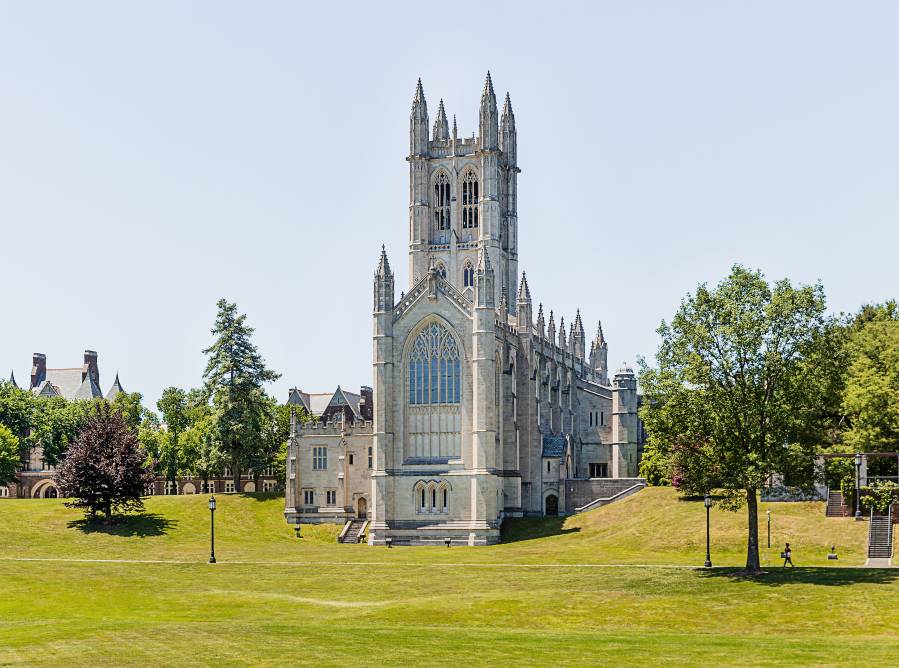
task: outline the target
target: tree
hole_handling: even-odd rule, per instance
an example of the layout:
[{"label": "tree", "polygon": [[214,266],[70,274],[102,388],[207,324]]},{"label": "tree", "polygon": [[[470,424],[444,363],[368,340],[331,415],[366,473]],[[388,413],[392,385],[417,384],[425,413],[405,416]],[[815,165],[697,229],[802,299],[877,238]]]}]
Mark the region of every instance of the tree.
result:
[{"label": "tree", "polygon": [[759,572],[757,492],[775,474],[785,474],[793,484],[811,485],[813,477],[813,454],[823,435],[808,425],[824,425],[820,417],[821,392],[827,384],[815,375],[821,371],[811,362],[826,325],[824,289],[820,285],[793,287],[786,279],[769,286],[762,274],[735,265],[729,276],[712,290],[702,283],[693,295],[687,295],[669,326],[664,321],[658,331],[662,340],[657,356],[658,368],[642,367],[640,379],[646,398],[641,413],[649,435],[647,448],[668,459],[672,484],[691,493],[705,493],[718,488],[724,495],[722,506],[734,510],[746,504],[748,517],[747,572]]},{"label": "tree", "polygon": [[136,432],[142,423],[147,413],[146,409],[142,406],[142,394],[137,392],[128,393],[124,392],[120,392],[113,399],[111,403],[112,409],[120,412],[128,425]]},{"label": "tree", "polygon": [[181,436],[190,423],[190,416],[188,411],[187,394],[179,388],[173,387],[167,387],[156,404],[166,425],[166,431],[160,435],[159,463],[172,487],[177,491],[176,479],[179,472],[184,466],[183,444],[181,442]]},{"label": "tree", "polygon": [[216,421],[211,414],[196,422],[183,433],[185,459],[188,470],[203,481],[203,489],[208,489],[209,478],[220,474],[226,459],[217,439]]},{"label": "tree", "polygon": [[83,508],[92,521],[100,511],[105,515],[107,520],[111,519],[113,511],[143,509],[142,496],[146,487],[154,478],[146,462],[146,454],[141,447],[134,431],[128,424],[121,411],[114,410],[105,403],[98,404],[70,448],[55,476],[62,495],[74,499],[66,504],[70,507]]},{"label": "tree", "polygon": [[850,426],[845,435],[845,442],[857,450],[895,450],[899,444],[899,321],[884,317],[867,321],[851,335],[849,346],[851,361],[847,374],[842,406],[849,418]]},{"label": "tree", "polygon": [[209,357],[204,374],[206,396],[211,397],[215,412],[217,437],[230,462],[236,490],[240,490],[240,476],[242,469],[257,462],[265,423],[270,420],[269,405],[263,388],[264,384],[278,379],[280,375],[266,368],[264,361],[251,340],[254,329],[246,325],[246,314],[238,314],[236,304],[220,299],[217,304],[218,312],[212,332],[215,339],[212,345],[202,352]]},{"label": "tree", "polygon": [[0,485],[7,485],[15,481],[15,475],[21,464],[19,445],[19,438],[6,426],[0,423]]}]

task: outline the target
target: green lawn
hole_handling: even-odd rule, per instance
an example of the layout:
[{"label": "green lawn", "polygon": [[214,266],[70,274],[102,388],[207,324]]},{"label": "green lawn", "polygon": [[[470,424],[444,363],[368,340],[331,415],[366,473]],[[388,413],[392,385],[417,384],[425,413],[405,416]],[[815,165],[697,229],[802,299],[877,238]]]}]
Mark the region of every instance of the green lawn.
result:
[{"label": "green lawn", "polygon": [[[102,530],[85,530],[78,513],[53,500],[3,500],[0,508],[0,665],[318,664],[323,665],[425,663],[459,660],[474,664],[644,664],[658,659],[674,665],[893,664],[899,650],[899,585],[893,571],[851,568],[863,563],[866,523],[823,517],[823,504],[771,504],[775,546],[763,558],[774,566],[781,541],[791,540],[799,568],[747,581],[736,576],[734,568],[744,561],[745,516],[712,509],[713,562],[726,567],[705,571],[663,565],[701,565],[704,558],[704,510],[701,503],[681,501],[668,489],[649,489],[616,504],[565,521],[525,520],[510,523],[503,545],[484,548],[376,548],[336,545],[337,527],[304,527],[305,537],[298,541],[282,519],[282,498],[219,496],[216,527],[218,565],[208,565],[208,514],[205,497],[156,497],[149,499],[145,518]],[[823,568],[831,542],[838,544],[839,567]],[[76,560],[134,560],[129,563]]]}]

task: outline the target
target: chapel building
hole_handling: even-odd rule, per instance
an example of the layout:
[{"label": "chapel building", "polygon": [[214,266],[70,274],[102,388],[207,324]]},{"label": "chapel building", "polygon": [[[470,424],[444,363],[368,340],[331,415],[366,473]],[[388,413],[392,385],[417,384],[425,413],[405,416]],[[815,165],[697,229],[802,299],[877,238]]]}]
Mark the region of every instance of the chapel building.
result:
[{"label": "chapel building", "polygon": [[393,272],[383,247],[373,282],[373,381],[368,414],[342,410],[329,419],[292,427],[288,454],[285,515],[289,523],[341,522],[364,517],[369,544],[424,544],[429,543],[490,544],[498,542],[503,518],[574,513],[604,498],[642,486],[637,471],[643,439],[635,374],[627,365],[609,376],[607,344],[600,324],[589,346],[579,310],[567,330],[564,319],[534,304],[524,272],[519,276],[517,190],[518,172],[515,118],[508,93],[500,115],[489,72],[481,96],[478,136],[460,139],[454,118],[451,131],[442,99],[432,128],[420,80],[414,95],[410,122],[409,287],[397,296]]}]

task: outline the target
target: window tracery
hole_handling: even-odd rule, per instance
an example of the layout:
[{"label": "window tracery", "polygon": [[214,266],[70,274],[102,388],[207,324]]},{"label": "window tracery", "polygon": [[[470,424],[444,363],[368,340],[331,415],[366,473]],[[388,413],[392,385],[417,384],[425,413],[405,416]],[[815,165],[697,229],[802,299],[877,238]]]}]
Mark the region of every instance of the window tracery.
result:
[{"label": "window tracery", "polygon": [[478,217],[479,183],[475,171],[470,169],[463,175],[462,182],[462,229],[474,229],[478,228],[479,222]]},{"label": "window tracery", "polygon": [[433,404],[460,404],[461,386],[461,361],[457,342],[447,329],[436,321],[424,328],[416,337],[409,355],[409,401],[410,405]]}]

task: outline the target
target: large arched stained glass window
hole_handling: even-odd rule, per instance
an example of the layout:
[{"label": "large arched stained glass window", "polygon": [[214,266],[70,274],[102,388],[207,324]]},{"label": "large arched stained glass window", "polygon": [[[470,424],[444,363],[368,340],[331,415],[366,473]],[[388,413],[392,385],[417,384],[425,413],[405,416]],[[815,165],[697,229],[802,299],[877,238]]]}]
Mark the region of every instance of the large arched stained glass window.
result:
[{"label": "large arched stained glass window", "polygon": [[414,405],[427,404],[456,404],[460,402],[461,386],[461,364],[459,350],[456,341],[446,328],[437,322],[430,324],[417,335],[409,356],[409,403]]}]

